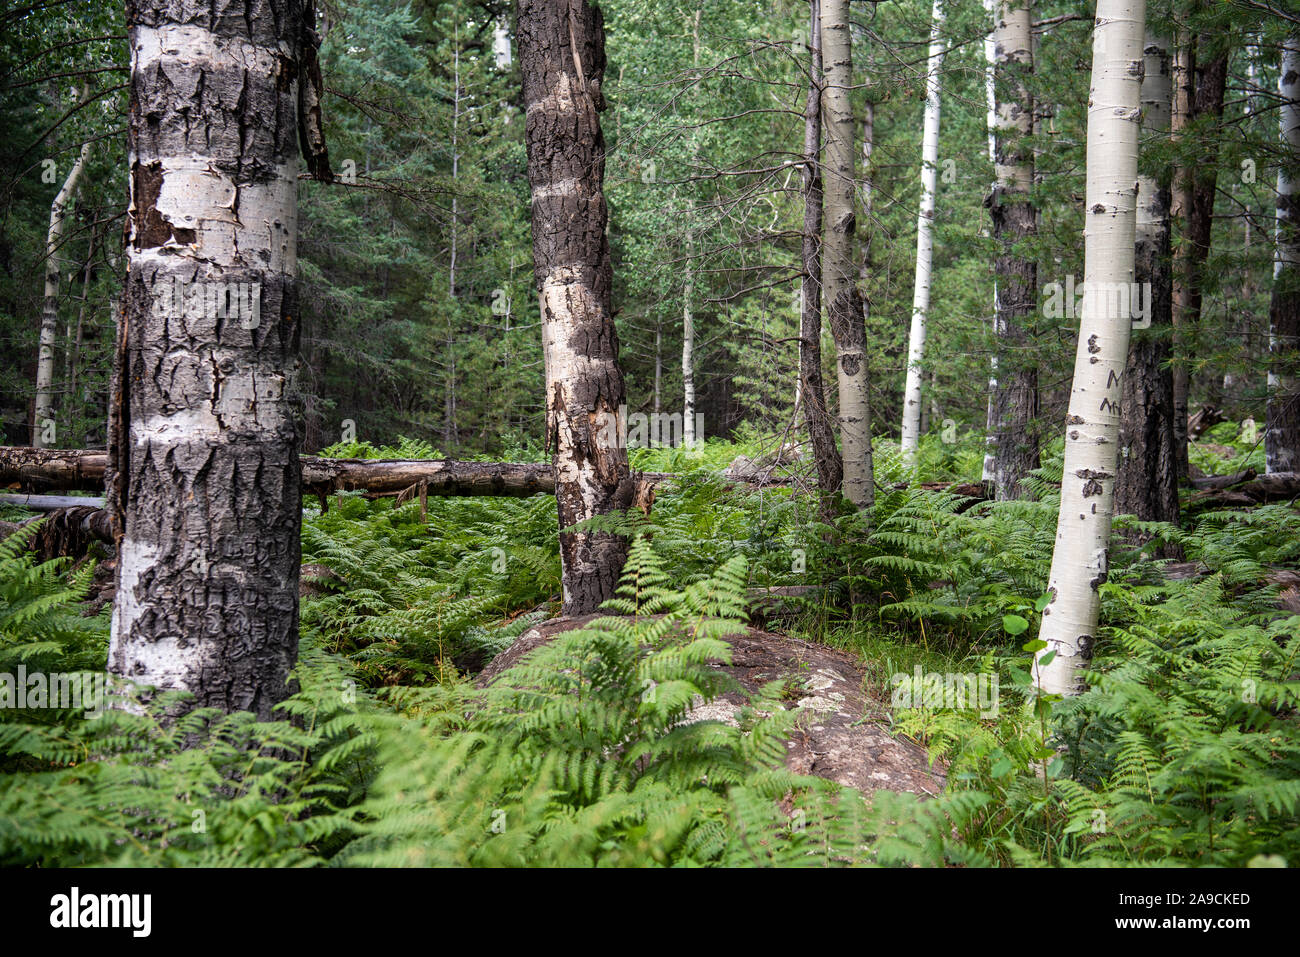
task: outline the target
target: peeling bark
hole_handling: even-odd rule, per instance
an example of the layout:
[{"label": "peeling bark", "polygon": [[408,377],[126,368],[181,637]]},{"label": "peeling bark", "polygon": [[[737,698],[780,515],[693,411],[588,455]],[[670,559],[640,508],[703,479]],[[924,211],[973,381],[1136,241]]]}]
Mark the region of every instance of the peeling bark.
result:
[{"label": "peeling bark", "polygon": [[[286,680],[297,653],[301,501],[297,408],[293,397],[300,329],[295,275],[300,80],[307,22],[303,0],[248,0],[211,3],[195,0],[127,0],[131,74],[128,138],[130,198],[126,235],[128,272],[119,327],[108,500],[119,528],[117,583],[108,669],[143,684],[192,692],[199,706],[251,711],[264,721],[288,691]],[[173,297],[178,282],[205,295]],[[221,290],[241,289],[239,306]]]},{"label": "peeling bark", "polygon": [[603,19],[599,9],[582,0],[520,0],[518,44],[527,115],[526,141],[532,198],[532,227],[535,276],[540,295],[546,375],[547,443],[554,457],[565,614],[588,614],[613,595],[627,551],[626,539],[607,533],[565,531],[578,522],[628,506],[634,484],[629,472],[620,408],[625,404],[625,384],[618,360],[618,341],[611,308],[612,271],[606,229],[608,215],[603,189],[605,149],[598,113],[605,107],[601,90],[605,67]]}]

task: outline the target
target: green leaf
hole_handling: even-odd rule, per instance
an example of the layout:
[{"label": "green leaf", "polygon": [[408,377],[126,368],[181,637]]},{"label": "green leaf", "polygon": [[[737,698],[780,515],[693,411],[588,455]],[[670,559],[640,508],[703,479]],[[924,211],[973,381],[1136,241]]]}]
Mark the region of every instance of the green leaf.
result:
[{"label": "green leaf", "polygon": [[1029,622],[1024,618],[1018,615],[1013,614],[1003,615],[1002,623],[1005,631],[1010,635],[1015,636],[1021,634],[1027,630],[1029,626]]}]

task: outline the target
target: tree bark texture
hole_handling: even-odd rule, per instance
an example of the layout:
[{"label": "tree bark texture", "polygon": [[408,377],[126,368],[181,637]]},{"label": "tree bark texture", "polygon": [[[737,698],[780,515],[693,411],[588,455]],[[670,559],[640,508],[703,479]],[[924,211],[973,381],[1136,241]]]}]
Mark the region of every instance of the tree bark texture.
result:
[{"label": "tree bark texture", "polygon": [[606,231],[607,208],[603,190],[605,147],[598,114],[604,107],[601,85],[606,67],[602,13],[585,0],[520,0],[518,23],[518,46],[527,115],[526,142],[532,205],[534,269],[540,296],[546,376],[547,444],[553,453],[559,521],[565,615],[590,613],[613,594],[629,547],[625,539],[608,533],[566,531],[578,522],[616,510],[632,489],[620,409],[625,403],[625,383],[618,361],[618,341],[611,309],[612,270]]}]

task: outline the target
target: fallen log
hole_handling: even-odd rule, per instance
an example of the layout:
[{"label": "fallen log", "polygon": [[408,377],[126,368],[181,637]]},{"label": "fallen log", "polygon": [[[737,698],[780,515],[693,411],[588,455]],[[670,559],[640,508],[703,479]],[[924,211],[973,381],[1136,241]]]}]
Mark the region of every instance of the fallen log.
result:
[{"label": "fallen log", "polygon": [[[438,496],[472,496],[479,495],[525,497],[537,494],[554,494],[555,486],[553,468],[549,463],[506,463],[451,460],[392,460],[342,459],[302,456],[302,492],[322,497],[338,491],[363,491],[373,497],[420,494]],[[74,490],[102,491],[108,453],[101,451],[55,450],[19,447],[0,447],[0,486],[13,486],[32,491]],[[677,477],[668,473],[647,473],[639,476],[643,484],[658,485]]]},{"label": "fallen log", "polygon": [[1197,508],[1216,507],[1222,508],[1249,507],[1275,501],[1282,501],[1300,497],[1300,472],[1278,472],[1257,476],[1249,480],[1215,490],[1200,491],[1192,495],[1188,501],[1189,506]]},{"label": "fallen log", "polygon": [[50,512],[61,509],[80,507],[102,508],[104,504],[103,496],[66,496],[31,494],[0,494],[0,504],[15,506],[38,512]]},{"label": "fallen log", "polygon": [[1189,481],[1193,488],[1202,491],[1215,491],[1225,489],[1237,485],[1255,478],[1258,473],[1251,467],[1239,472],[1223,475],[1204,476],[1191,478]]}]

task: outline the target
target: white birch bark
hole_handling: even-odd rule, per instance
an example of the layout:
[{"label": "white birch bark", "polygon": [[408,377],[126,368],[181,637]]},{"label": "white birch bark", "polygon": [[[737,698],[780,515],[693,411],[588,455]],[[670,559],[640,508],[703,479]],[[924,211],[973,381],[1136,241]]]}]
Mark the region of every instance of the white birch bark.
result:
[{"label": "white birch bark", "polygon": [[[994,21],[992,28],[984,40],[987,146],[990,163],[996,165],[996,135],[997,117],[995,75],[996,49],[995,33],[997,28],[994,0],[984,0],[985,11]],[[986,424],[986,450],[983,459],[981,481],[992,482],[995,478],[994,432],[996,420],[995,397],[997,386],[997,358],[996,349],[991,349]],[[998,309],[996,277],[993,284],[993,311],[990,322],[991,341],[996,342]]]},{"label": "white birch bark", "polygon": [[53,384],[55,361],[54,350],[57,327],[61,253],[67,208],[77,188],[91,145],[89,141],[83,144],[67,177],[52,203],[46,247],[45,280],[36,377],[36,393],[31,438],[33,448],[46,448],[46,424],[52,420]]},{"label": "white birch bark", "polygon": [[901,436],[901,448],[906,462],[914,461],[919,439],[922,404],[923,368],[927,317],[930,300],[933,243],[932,230],[936,192],[940,114],[940,79],[944,50],[941,34],[944,21],[942,0],[934,0],[926,81],[926,106],[924,114],[922,153],[922,190],[917,231],[917,253]]},{"label": "white birch bark", "polygon": [[1275,232],[1274,284],[1270,313],[1270,353],[1272,361],[1268,376],[1268,403],[1265,442],[1266,471],[1270,473],[1300,470],[1300,388],[1294,368],[1300,330],[1300,274],[1300,199],[1297,195],[1296,182],[1287,172],[1300,158],[1300,40],[1293,37],[1286,41],[1282,54],[1279,81],[1280,104],[1279,121],[1284,157],[1278,171]]},{"label": "white birch bark", "polygon": [[1127,359],[1132,317],[1106,292],[1130,287],[1135,271],[1136,189],[1146,0],[1098,0],[1093,41],[1093,66],[1088,115],[1085,217],[1085,293],[1067,423],[1060,511],[1049,584],[1050,603],[1044,608],[1040,636],[1047,646],[1036,654],[1034,681],[1046,693],[1072,695],[1082,691],[1080,668],[1092,658],[1100,607],[1099,586],[1106,580],[1116,467],[1121,381]]},{"label": "white birch bark", "polygon": [[859,508],[866,508],[875,502],[870,432],[869,370],[865,339],[865,315],[855,282],[856,274],[852,257],[855,227],[853,121],[849,92],[852,84],[851,42],[847,0],[826,0],[820,5],[824,70],[822,113],[824,124],[824,232],[822,266],[822,292],[837,350],[837,374],[843,470],[842,490],[847,500]]}]

